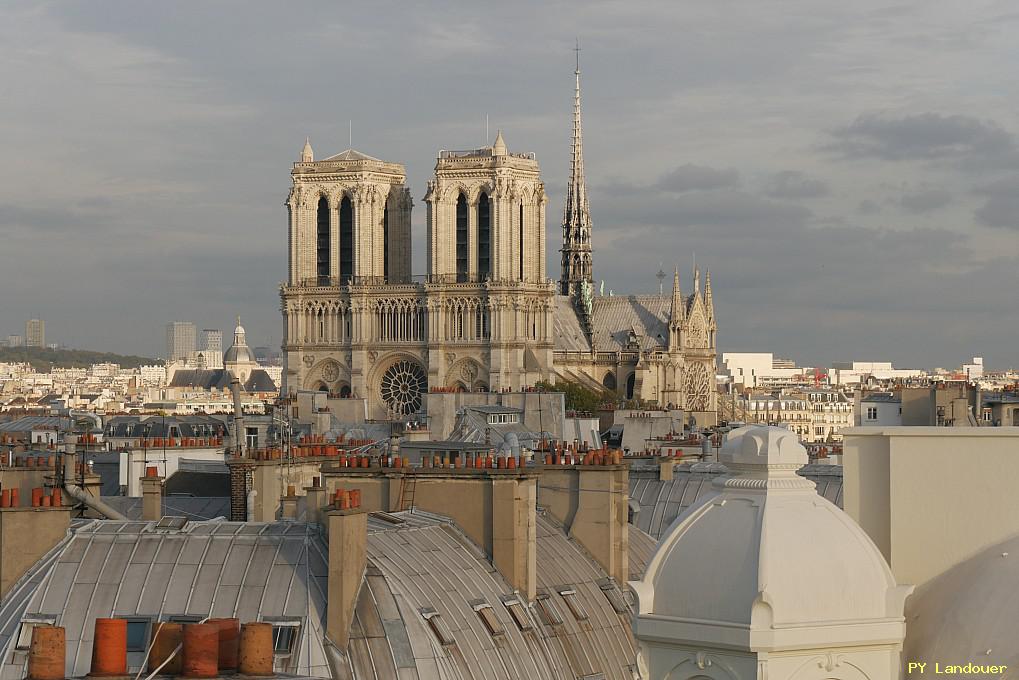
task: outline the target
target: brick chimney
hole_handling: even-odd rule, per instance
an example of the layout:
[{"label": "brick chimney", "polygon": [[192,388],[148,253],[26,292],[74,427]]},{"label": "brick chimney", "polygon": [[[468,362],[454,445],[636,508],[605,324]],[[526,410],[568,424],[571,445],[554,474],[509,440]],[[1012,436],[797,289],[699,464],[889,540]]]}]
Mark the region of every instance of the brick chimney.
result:
[{"label": "brick chimney", "polygon": [[367,564],[367,513],[360,508],[343,510],[330,510],[325,513],[325,523],[328,539],[328,562],[326,635],[340,649],[346,652],[357,599]]},{"label": "brick chimney", "polygon": [[150,466],[145,469],[146,475],[140,478],[142,493],[142,520],[147,521],[157,521],[162,518],[163,483],[164,478],[158,475],[158,467]]}]

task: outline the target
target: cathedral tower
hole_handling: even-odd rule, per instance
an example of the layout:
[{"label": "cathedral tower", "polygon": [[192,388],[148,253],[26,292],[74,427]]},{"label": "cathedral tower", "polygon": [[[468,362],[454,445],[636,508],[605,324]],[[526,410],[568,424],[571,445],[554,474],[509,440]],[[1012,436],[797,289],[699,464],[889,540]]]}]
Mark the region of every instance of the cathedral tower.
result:
[{"label": "cathedral tower", "polygon": [[508,282],[541,283],[545,280],[545,205],[547,201],[534,154],[510,154],[500,131],[492,146],[468,151],[441,151],[435,167],[435,177],[429,182],[426,198],[428,209],[428,272],[431,282]]},{"label": "cathedral tower", "polygon": [[411,261],[410,234],[411,196],[405,185],[405,171],[402,165],[382,161],[354,150],[349,150],[316,162],[310,144],[307,140],[299,160],[292,169],[293,186],[287,204],[290,215],[290,248],[289,281],[291,285],[346,285],[352,282],[409,282]]},{"label": "cathedral tower", "polygon": [[582,282],[586,281],[590,287],[593,283],[593,274],[590,214],[584,172],[581,113],[579,53],[579,49],[575,74],[576,80],[574,101],[571,169],[565,206],[563,225],[563,239],[561,269],[560,294],[573,296],[577,294]]}]

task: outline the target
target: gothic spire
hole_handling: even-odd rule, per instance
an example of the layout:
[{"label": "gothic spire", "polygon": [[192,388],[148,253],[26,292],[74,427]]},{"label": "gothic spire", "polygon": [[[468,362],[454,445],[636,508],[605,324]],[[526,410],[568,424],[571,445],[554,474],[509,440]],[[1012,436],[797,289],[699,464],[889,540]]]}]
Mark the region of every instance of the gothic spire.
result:
[{"label": "gothic spire", "polygon": [[709,322],[713,320],[714,315],[712,295],[711,284],[710,270],[706,270],[705,283],[705,302],[706,312]]},{"label": "gothic spire", "polygon": [[587,281],[590,286],[593,281],[591,243],[591,227],[584,171],[581,111],[579,49],[578,42],[575,75],[575,83],[571,167],[564,213],[563,228],[563,235],[561,289],[561,294],[575,294],[582,281]]},{"label": "gothic spire", "polygon": [[313,162],[314,158],[313,152],[312,148],[310,144],[310,137],[306,137],[306,141],[302,151],[301,158],[302,162]]},{"label": "gothic spire", "polygon": [[680,286],[680,278],[677,266],[674,275],[671,309],[671,320],[674,325],[678,324],[685,316],[685,307]]}]

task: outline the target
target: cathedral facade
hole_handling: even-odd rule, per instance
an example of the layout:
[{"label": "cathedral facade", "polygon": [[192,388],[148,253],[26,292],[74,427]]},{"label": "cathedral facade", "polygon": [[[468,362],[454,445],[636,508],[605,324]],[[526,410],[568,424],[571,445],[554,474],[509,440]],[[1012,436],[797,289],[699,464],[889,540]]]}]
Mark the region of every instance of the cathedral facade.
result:
[{"label": "cathedral facade", "polygon": [[425,197],[427,213],[427,274],[412,277],[410,222],[412,203],[403,166],[351,150],[317,161],[308,141],[292,171],[292,187],[286,203],[289,214],[289,273],[279,292],[284,324],[284,394],[302,390],[322,390],[340,398],[364,398],[369,419],[398,418],[418,413],[426,390],[521,390],[540,380],[573,380],[617,397],[640,398],[687,409],[707,423],[715,409],[715,323],[709,276],[702,292],[697,274],[692,295],[681,294],[677,272],[671,296],[606,296],[594,294],[590,215],[584,178],[578,68],[575,95],[571,174],[563,226],[561,281],[553,282],[546,276],[546,196],[535,154],[510,152],[500,132],[491,146],[465,151],[440,151]]}]

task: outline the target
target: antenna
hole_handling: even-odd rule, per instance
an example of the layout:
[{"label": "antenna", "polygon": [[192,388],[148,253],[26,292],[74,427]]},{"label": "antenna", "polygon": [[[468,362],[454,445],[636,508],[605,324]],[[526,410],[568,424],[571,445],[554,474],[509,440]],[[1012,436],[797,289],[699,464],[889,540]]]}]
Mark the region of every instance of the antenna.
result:
[{"label": "antenna", "polygon": [[485,120],[486,127],[485,140],[485,144],[488,144],[490,139],[489,126],[489,116],[490,115],[486,114],[486,122]]},{"label": "antenna", "polygon": [[660,267],[659,271],[654,275],[659,279],[660,292],[660,296],[664,296],[664,291],[663,284],[666,274],[663,268],[663,265],[660,261]]},{"label": "antenna", "polygon": [[579,36],[576,40],[576,45],[574,49],[576,56],[576,73],[579,73],[580,69],[579,64],[579,57],[581,49],[579,46]]},{"label": "antenna", "polygon": [[352,149],[352,120],[348,119],[348,149]]}]

